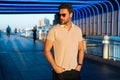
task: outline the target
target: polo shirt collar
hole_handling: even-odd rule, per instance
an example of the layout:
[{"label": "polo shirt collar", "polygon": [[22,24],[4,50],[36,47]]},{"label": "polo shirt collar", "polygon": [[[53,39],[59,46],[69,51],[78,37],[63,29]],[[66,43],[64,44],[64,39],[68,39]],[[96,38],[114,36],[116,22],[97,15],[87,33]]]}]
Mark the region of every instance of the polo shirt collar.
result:
[{"label": "polo shirt collar", "polygon": [[[72,27],[73,29],[74,25],[71,21],[72,25]],[[64,28],[64,25],[61,25],[59,26]]]}]

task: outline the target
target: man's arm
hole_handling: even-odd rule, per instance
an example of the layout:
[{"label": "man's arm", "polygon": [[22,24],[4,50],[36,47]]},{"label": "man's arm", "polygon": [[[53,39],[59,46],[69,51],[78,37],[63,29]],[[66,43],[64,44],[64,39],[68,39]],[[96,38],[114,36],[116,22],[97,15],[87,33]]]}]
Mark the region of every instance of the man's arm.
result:
[{"label": "man's arm", "polygon": [[80,43],[79,41],[78,50],[78,64],[76,68],[77,71],[80,71],[83,63],[84,55],[84,45],[82,40]]},{"label": "man's arm", "polygon": [[57,73],[61,73],[63,70],[64,69],[58,66],[57,65],[54,60],[51,52],[50,51],[53,45],[53,41],[49,40],[46,40],[44,49],[44,53],[48,61],[56,72]]}]

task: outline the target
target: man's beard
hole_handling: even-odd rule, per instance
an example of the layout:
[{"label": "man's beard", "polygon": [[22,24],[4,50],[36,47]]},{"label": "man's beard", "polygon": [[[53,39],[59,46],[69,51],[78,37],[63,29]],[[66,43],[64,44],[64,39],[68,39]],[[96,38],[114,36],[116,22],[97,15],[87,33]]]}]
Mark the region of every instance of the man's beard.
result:
[{"label": "man's beard", "polygon": [[62,22],[61,20],[61,25],[65,25],[70,21],[64,21]]}]

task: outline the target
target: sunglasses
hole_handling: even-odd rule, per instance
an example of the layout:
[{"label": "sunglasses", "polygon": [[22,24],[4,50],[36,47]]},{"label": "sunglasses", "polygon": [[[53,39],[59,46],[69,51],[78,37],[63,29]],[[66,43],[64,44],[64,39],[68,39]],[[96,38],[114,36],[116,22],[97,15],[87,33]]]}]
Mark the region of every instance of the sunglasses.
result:
[{"label": "sunglasses", "polygon": [[64,17],[67,15],[65,14],[59,14],[59,17],[62,17],[60,16]]}]

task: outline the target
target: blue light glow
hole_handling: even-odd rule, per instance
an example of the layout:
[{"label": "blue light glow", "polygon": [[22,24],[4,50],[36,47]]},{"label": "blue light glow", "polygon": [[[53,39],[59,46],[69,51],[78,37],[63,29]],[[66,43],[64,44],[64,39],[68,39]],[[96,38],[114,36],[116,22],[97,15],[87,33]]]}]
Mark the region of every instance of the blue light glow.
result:
[{"label": "blue light glow", "polygon": [[91,5],[96,8],[97,12],[97,22],[96,31],[98,35],[98,31],[99,23],[99,13],[98,9],[95,5]]},{"label": "blue light glow", "polygon": [[78,15],[78,19],[77,23],[80,28],[81,26],[80,22],[81,16],[80,10],[79,12],[76,8],[75,10],[77,11]]},{"label": "blue light glow", "polygon": [[82,12],[82,28],[81,26],[83,32],[84,24],[84,19],[83,21],[84,17],[84,14],[82,10],[81,9],[77,9]]},{"label": "blue light glow", "polygon": [[90,34],[90,29],[91,17],[91,13],[89,8],[87,6],[86,8],[89,12],[89,19],[88,30],[89,31],[88,34]]},{"label": "blue light glow", "polygon": [[111,5],[112,10],[111,21],[111,32],[110,34],[112,37],[113,33],[113,29],[114,31],[113,26],[114,14],[114,8],[111,2],[110,1],[106,1]]},{"label": "blue light glow", "polygon": [[97,4],[101,7],[102,11],[102,16],[101,14],[102,18],[101,21],[102,19],[101,24],[102,24],[101,29],[101,35],[103,35],[104,22],[104,10],[101,4]]},{"label": "blue light glow", "polygon": [[[93,26],[89,26],[91,27],[90,28],[92,27],[92,31],[93,29],[92,33],[94,33],[94,22],[95,18],[94,20],[95,16],[94,18],[95,15],[95,12],[93,8],[90,6],[86,6],[92,9],[93,13],[92,17],[93,15]],[[91,30],[90,31],[91,34]],[[90,24],[91,24],[91,23],[90,22]]]},{"label": "blue light glow", "polygon": [[[14,1],[19,2],[17,1],[22,2],[44,2],[49,3],[47,2],[57,3],[55,2],[63,3],[67,3],[65,2],[70,3],[87,3],[94,4],[102,2],[104,2],[99,0],[95,1],[96,0],[85,1],[73,0],[61,0],[63,1],[59,0],[55,1],[57,0],[3,0],[7,2],[8,1]],[[103,0],[106,1],[108,0]]]},{"label": "blue light glow", "polygon": [[118,30],[117,28],[117,34],[119,37],[120,33],[120,6],[118,1],[116,0],[115,1],[117,4],[118,8],[118,12],[117,23],[118,24],[117,26]]},{"label": "blue light glow", "polygon": [[86,20],[88,15],[86,10],[83,8],[82,9],[85,13],[86,17],[85,18],[86,23],[85,24],[87,25],[84,26],[85,30],[85,35],[86,33],[86,29],[88,28],[87,23],[88,25],[88,21]]},{"label": "blue light glow", "polygon": [[108,35],[108,7],[105,3],[101,3],[105,5],[107,11],[106,14],[106,31],[105,35]]}]

